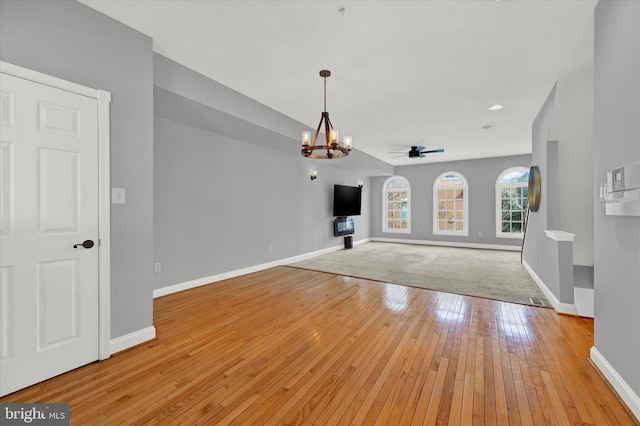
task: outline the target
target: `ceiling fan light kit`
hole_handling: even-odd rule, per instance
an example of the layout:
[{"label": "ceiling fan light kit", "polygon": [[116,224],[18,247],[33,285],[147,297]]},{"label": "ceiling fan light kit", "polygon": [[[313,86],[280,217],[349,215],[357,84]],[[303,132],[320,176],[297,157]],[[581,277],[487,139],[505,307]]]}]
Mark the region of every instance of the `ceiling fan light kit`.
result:
[{"label": "ceiling fan light kit", "polygon": [[[328,70],[321,70],[319,74],[324,80],[324,107],[319,124],[312,139],[310,131],[302,131],[302,148],[301,153],[305,158],[328,159],[344,157],[348,155],[352,148],[352,136],[345,136],[343,142],[340,142],[338,129],[334,128],[329,118],[329,114],[326,109],[326,80],[332,73]],[[320,131],[324,127],[325,139],[325,145],[320,145],[317,144]]]}]

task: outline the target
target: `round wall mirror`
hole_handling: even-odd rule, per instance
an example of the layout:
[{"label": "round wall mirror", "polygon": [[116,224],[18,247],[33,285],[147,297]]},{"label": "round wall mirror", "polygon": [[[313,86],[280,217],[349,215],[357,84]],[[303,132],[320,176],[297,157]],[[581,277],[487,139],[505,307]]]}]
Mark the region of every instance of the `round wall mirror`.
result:
[{"label": "round wall mirror", "polygon": [[528,206],[530,211],[537,212],[539,208],[541,192],[541,185],[540,174],[539,170],[537,166],[532,166],[529,171],[528,184]]}]

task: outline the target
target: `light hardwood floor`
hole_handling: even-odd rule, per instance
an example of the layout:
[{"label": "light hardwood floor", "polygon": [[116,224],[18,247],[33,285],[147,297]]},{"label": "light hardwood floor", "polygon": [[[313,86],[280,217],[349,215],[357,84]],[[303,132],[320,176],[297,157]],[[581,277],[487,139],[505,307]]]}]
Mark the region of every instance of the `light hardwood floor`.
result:
[{"label": "light hardwood floor", "polygon": [[593,342],[593,322],[589,319],[556,315],[552,310],[376,282],[282,266],[159,298],[154,301],[154,324],[157,330],[157,339],[0,399],[0,402],[70,402],[71,425],[124,424],[208,424],[261,425],[292,424],[347,425],[379,424],[384,425],[456,424],[549,425],[558,424],[637,425],[587,359]]}]

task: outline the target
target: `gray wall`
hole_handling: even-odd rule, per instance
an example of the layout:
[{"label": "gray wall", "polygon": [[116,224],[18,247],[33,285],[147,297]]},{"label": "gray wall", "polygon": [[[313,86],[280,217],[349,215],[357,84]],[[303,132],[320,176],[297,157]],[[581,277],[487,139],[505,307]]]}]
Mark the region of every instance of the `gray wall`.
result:
[{"label": "gray wall", "polygon": [[[532,128],[532,138],[531,142],[532,148],[531,160],[532,164],[540,169],[540,206],[537,212],[529,213],[529,221],[523,256],[524,260],[540,278],[558,299],[560,295],[560,287],[557,275],[553,272],[557,270],[557,258],[553,256],[555,246],[553,241],[548,238],[544,231],[549,228],[548,223],[549,208],[552,209],[551,215],[553,218],[553,208],[557,208],[557,203],[549,203],[550,199],[556,198],[552,190],[549,194],[548,187],[554,188],[549,183],[549,178],[557,175],[557,171],[553,170],[557,161],[555,157],[557,150],[557,143],[548,139],[556,91],[556,87],[554,86],[533,123]],[[548,170],[550,165],[552,170]],[[549,155],[552,157],[550,162]]]},{"label": "gray wall", "polygon": [[[348,157],[331,161],[306,159],[300,155],[300,133],[305,126],[251,99],[166,58],[155,54],[154,99],[155,122],[154,171],[154,209],[155,261],[162,263],[162,271],[155,274],[155,288],[161,288],[344,244],[342,239],[333,236],[332,197],[334,183],[354,186],[364,182],[362,216],[354,217],[356,230],[355,240],[368,238],[370,229],[370,174],[391,174],[392,167],[356,150]],[[312,170],[318,170],[318,179],[312,182],[309,177]]]},{"label": "gray wall", "polygon": [[118,337],[152,325],[153,253],[153,166],[152,161],[153,151],[152,78],[153,72],[152,39],[75,1],[4,1],[0,1],[0,60],[94,88],[107,90],[112,93],[110,134],[111,138],[111,186],[127,189],[127,203],[123,205],[112,205],[111,214],[111,336]]},{"label": "gray wall", "polygon": [[[396,167],[395,174],[407,178],[411,186],[411,234],[382,232],[382,197],[383,185],[388,176],[372,178],[371,203],[371,237],[415,240],[514,246],[518,247],[522,244],[520,239],[496,238],[495,201],[495,184],[499,174],[509,167],[518,166],[530,167],[531,163],[531,155],[520,155],[482,159]],[[458,171],[464,175],[469,185],[469,233],[468,237],[437,235],[433,235],[433,185],[437,176],[449,170]]]},{"label": "gray wall", "polygon": [[[593,266],[593,212],[591,207],[593,202],[593,91],[593,66],[592,61],[581,70],[561,77],[557,84],[551,127],[549,131],[548,139],[558,141],[558,164],[563,166],[554,167],[557,171],[556,199],[558,204],[557,218],[555,220],[558,229],[574,234],[572,264],[588,266]],[[593,29],[588,39],[593,52]],[[576,210],[580,211],[579,215],[575,214]]]},{"label": "gray wall", "polygon": [[[606,171],[624,165],[640,162],[640,2],[612,1],[600,1],[595,9],[595,66],[594,75],[595,99],[594,152],[595,162],[594,183],[596,188],[605,181]],[[640,395],[640,300],[640,217],[628,217],[606,216],[603,204],[594,196],[594,232],[595,336],[595,346],[633,391],[636,396]]]},{"label": "gray wall", "polygon": [[[355,240],[369,238],[369,179],[358,174],[330,166],[327,161],[312,163],[298,155],[285,154],[213,132],[161,117],[155,117],[155,187],[154,192],[155,214],[155,260],[162,263],[162,272],[156,274],[155,287],[160,288],[281,259],[343,244],[343,238],[333,237],[332,196],[334,184],[357,186],[360,180],[364,182],[362,215],[354,217],[356,229]],[[311,168],[318,170],[318,180],[309,180]]]},{"label": "gray wall", "polygon": [[[558,211],[559,207],[557,186],[558,174],[558,141],[552,141],[548,140],[553,115],[553,111],[556,95],[556,84],[551,91],[532,125],[532,165],[539,167],[541,182],[541,197],[538,211],[530,213],[523,255],[524,260],[561,303],[573,304],[573,295],[560,290],[560,276],[558,272],[560,268],[558,255],[557,242],[547,237],[545,230],[558,229]],[[563,260],[572,262],[572,258]]]}]

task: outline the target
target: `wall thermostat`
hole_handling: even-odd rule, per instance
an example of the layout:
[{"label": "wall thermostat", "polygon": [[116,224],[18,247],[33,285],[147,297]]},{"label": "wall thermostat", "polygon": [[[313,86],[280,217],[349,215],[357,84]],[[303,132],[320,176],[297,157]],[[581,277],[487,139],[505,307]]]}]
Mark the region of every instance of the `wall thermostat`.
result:
[{"label": "wall thermostat", "polygon": [[605,211],[607,215],[626,216],[640,216],[640,162],[632,165],[620,167],[607,172],[607,183],[601,187],[600,194],[601,200],[605,202]]}]

